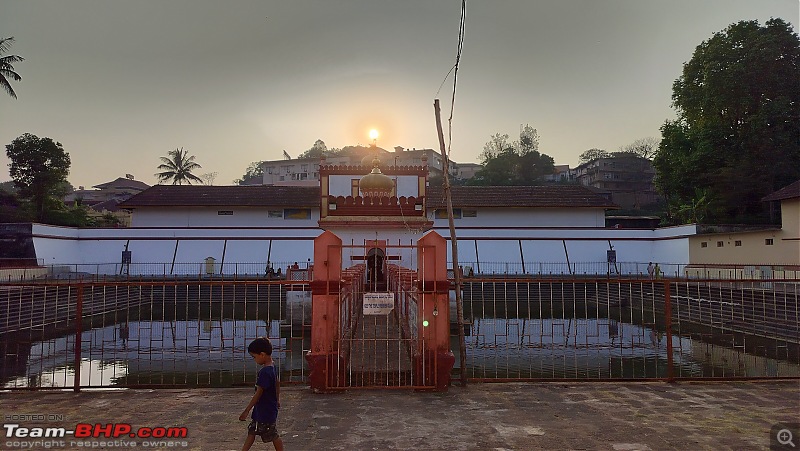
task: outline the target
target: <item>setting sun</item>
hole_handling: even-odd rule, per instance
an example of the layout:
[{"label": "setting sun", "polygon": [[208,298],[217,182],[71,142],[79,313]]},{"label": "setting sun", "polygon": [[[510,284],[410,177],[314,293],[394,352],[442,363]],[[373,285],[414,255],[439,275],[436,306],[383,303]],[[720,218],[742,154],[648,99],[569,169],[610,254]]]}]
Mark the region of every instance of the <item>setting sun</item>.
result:
[{"label": "setting sun", "polygon": [[369,131],[369,135],[370,139],[375,140],[376,140],[379,135],[378,131],[376,129],[372,129]]}]

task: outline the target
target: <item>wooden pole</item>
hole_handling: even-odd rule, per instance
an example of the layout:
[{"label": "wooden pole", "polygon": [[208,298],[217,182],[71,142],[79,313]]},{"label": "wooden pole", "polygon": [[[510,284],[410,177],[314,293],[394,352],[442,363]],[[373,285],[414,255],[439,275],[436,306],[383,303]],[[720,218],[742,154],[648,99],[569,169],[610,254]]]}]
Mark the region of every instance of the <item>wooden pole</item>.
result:
[{"label": "wooden pole", "polygon": [[452,253],[454,274],[457,318],[459,340],[460,372],[460,383],[463,388],[467,385],[466,370],[466,348],[464,330],[464,325],[463,304],[461,294],[461,272],[458,263],[458,255],[457,240],[454,223],[452,200],[449,177],[449,160],[445,145],[441,121],[440,112],[439,99],[434,99],[434,105],[437,131],[439,140],[440,151],[442,155],[443,167],[443,174],[444,190],[447,208],[451,240]]}]

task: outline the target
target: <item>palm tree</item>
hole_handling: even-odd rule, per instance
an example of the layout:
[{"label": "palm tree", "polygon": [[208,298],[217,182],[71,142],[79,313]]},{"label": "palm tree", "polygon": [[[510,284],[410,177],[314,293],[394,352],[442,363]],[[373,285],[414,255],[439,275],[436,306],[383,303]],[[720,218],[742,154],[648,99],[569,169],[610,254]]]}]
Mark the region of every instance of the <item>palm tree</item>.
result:
[{"label": "palm tree", "polygon": [[173,185],[182,185],[184,181],[191,185],[194,180],[194,182],[203,183],[202,179],[191,172],[192,170],[201,168],[201,165],[194,162],[195,156],[188,156],[188,152],[182,148],[169,151],[167,157],[159,157],[163,163],[156,168],[163,171],[155,174],[161,182],[167,182],[171,180]]},{"label": "palm tree", "polygon": [[[10,96],[16,99],[17,97],[15,92],[11,86],[9,79],[13,79],[15,81],[21,81],[21,76],[14,71],[13,63],[24,61],[24,58],[16,55],[8,55],[6,56],[0,56],[0,84]],[[13,36],[6,38],[0,38],[0,55],[6,53],[9,49],[14,40]]]}]

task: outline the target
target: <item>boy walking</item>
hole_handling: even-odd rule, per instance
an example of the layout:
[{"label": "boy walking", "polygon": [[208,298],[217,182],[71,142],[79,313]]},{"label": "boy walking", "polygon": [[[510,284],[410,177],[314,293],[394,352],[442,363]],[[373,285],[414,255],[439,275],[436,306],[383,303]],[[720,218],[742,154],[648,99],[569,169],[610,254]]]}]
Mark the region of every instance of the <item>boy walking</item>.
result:
[{"label": "boy walking", "polygon": [[241,450],[245,451],[249,450],[258,434],[264,442],[271,442],[275,447],[276,451],[283,451],[282,441],[277,432],[276,423],[279,406],[279,385],[272,357],[272,346],[269,340],[263,337],[253,340],[248,347],[248,351],[258,365],[263,365],[257,374],[256,391],[249,403],[239,417],[239,421],[246,421],[249,411],[253,408],[252,419],[248,426],[248,436]]}]

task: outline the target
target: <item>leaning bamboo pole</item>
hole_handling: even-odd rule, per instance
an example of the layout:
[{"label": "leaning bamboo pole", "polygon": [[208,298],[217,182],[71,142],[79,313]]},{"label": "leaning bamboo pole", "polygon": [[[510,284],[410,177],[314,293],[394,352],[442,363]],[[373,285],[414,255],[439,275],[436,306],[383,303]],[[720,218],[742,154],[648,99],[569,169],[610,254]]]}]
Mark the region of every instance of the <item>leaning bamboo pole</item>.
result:
[{"label": "leaning bamboo pole", "polygon": [[449,157],[446,150],[441,121],[440,112],[439,99],[435,99],[434,104],[436,123],[443,164],[443,184],[446,202],[451,239],[453,266],[455,285],[456,306],[459,341],[460,373],[460,383],[463,388],[467,385],[466,368],[466,349],[464,329],[464,324],[463,305],[461,293],[461,273],[458,261],[457,238],[454,223],[451,190],[449,178]]}]

